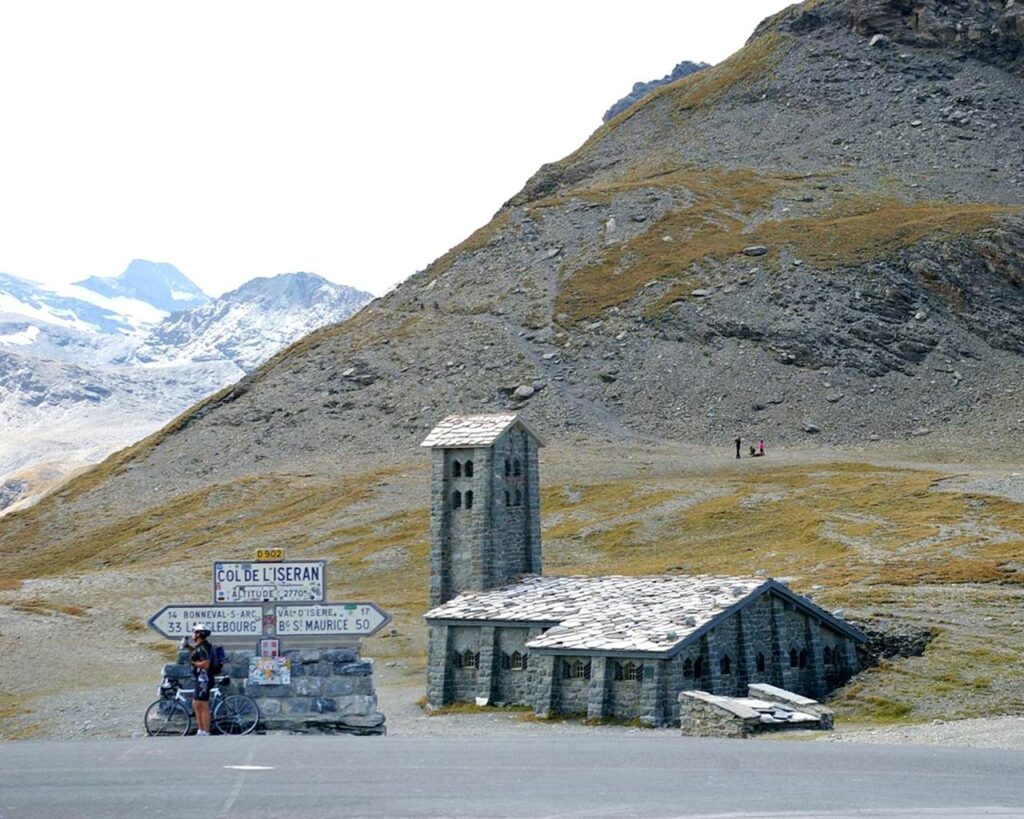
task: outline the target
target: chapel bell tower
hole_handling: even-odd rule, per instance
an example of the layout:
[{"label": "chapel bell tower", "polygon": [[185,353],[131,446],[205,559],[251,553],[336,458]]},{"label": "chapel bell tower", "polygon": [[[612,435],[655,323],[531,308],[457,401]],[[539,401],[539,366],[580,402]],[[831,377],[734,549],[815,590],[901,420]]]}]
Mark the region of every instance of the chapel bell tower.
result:
[{"label": "chapel bell tower", "polygon": [[515,414],[451,415],[440,422],[421,444],[431,449],[432,465],[431,488],[430,607],[435,607],[467,591],[480,591],[506,585],[522,574],[541,574],[541,547],[538,450],[544,441]]}]

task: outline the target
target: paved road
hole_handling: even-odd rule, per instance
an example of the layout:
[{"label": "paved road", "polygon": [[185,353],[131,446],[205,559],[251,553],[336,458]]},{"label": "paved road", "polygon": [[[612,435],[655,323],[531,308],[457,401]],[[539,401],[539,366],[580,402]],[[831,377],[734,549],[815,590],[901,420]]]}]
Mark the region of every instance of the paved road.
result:
[{"label": "paved road", "polygon": [[684,739],[670,732],[637,735],[578,737],[424,738],[279,737],[146,739],[7,743],[0,746],[0,818],[55,817],[66,819],[97,817],[408,817],[864,817],[1024,816],[1024,752],[795,742]]}]

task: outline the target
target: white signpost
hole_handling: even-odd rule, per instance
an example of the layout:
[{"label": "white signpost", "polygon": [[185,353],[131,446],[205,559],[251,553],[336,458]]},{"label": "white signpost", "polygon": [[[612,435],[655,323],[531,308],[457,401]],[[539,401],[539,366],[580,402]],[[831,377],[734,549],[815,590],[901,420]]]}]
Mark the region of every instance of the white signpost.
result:
[{"label": "white signpost", "polygon": [[282,561],[269,563],[251,562],[215,562],[214,567],[214,603],[265,602],[320,602],[324,600],[325,578],[325,561]]},{"label": "white signpost", "polygon": [[210,624],[213,638],[223,642],[226,638],[234,642],[241,638],[248,642],[252,642],[258,639],[262,631],[263,611],[261,606],[207,605],[175,605],[165,607],[148,621],[149,626],[164,636],[173,639],[191,636],[192,627],[199,622]]},{"label": "white signpost", "polygon": [[316,605],[276,605],[276,632],[279,637],[298,636],[354,636],[363,637],[372,635],[388,624],[392,618],[374,603],[331,603]]},{"label": "white signpost", "polygon": [[325,603],[326,561],[285,561],[280,549],[258,551],[270,555],[274,561],[231,562],[218,560],[213,566],[214,605],[168,605],[149,620],[149,626],[165,637],[178,640],[191,636],[193,626],[200,622],[210,624],[212,641],[238,647],[245,644],[260,648],[260,654],[279,654],[282,649],[279,639],[284,637],[289,648],[331,645],[359,645],[359,638],[373,635],[391,621],[391,616],[372,603]]}]

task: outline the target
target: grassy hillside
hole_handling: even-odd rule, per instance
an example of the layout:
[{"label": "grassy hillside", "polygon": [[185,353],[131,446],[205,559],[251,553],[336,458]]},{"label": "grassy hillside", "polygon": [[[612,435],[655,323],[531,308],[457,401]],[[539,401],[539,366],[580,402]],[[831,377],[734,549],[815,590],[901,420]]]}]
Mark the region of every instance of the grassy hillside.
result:
[{"label": "grassy hillside", "polygon": [[[711,470],[679,469],[659,455],[615,466],[591,453],[545,451],[545,460],[564,463],[542,490],[545,567],[547,574],[750,573],[760,571],[784,579],[828,608],[843,607],[849,616],[877,620],[899,619],[932,630],[937,636],[923,657],[885,663],[860,675],[835,701],[841,717],[881,721],[963,717],[1024,710],[1024,684],[1014,659],[1024,648],[1024,632],[1017,615],[1024,600],[1024,505],[1000,497],[943,490],[945,473],[857,463],[745,461]],[[60,554],[28,542],[21,553],[0,558],[0,572],[7,577],[137,571],[172,566],[196,589],[206,588],[209,562],[215,557],[247,556],[254,545],[283,545],[291,556],[329,558],[332,597],[374,600],[394,614],[397,636],[368,641],[367,655],[402,660],[414,675],[423,665],[424,637],[421,615],[426,609],[428,530],[425,464],[416,462],[331,483],[297,476],[275,476],[221,486],[140,517]],[[107,618],[104,601],[70,612],[71,598],[40,598],[7,581],[0,602],[16,605],[25,616],[64,617],[70,630]],[[593,475],[593,480],[565,479],[565,472]]]}]

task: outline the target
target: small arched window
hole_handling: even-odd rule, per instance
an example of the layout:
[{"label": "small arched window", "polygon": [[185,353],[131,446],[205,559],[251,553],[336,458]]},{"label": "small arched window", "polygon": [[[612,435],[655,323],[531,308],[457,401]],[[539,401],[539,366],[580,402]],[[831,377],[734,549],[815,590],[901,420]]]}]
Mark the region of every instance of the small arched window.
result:
[{"label": "small arched window", "polygon": [[789,653],[789,663],[791,668],[799,666],[799,655],[796,649],[792,648]]},{"label": "small arched window", "polygon": [[521,671],[526,669],[526,655],[519,652],[520,651],[514,651],[510,658],[510,670],[517,671]]},{"label": "small arched window", "polygon": [[703,676],[703,657],[698,657],[694,664],[693,671],[694,678],[700,680]]},{"label": "small arched window", "polygon": [[473,504],[473,492],[474,491],[470,490],[465,493],[465,507],[467,510],[472,508]]},{"label": "small arched window", "polygon": [[511,474],[511,463],[510,459],[506,458],[504,462],[504,475],[508,478]]},{"label": "small arched window", "polygon": [[514,505],[518,507],[522,505],[522,498],[521,491],[517,489],[515,492],[515,503]]},{"label": "small arched window", "polygon": [[454,460],[452,463],[452,476],[457,478],[462,476],[462,465],[460,461]]},{"label": "small arched window", "polygon": [[519,476],[522,474],[521,465],[520,461],[515,458],[513,468],[515,476]]},{"label": "small arched window", "polygon": [[457,490],[452,493],[452,506],[455,510],[461,508],[462,504],[462,495],[460,491]]},{"label": "small arched window", "polygon": [[474,471],[474,466],[472,460],[467,460],[464,465],[464,473],[465,477],[469,478],[473,477]]},{"label": "small arched window", "polygon": [[688,658],[684,660],[683,667],[683,674],[684,678],[692,678],[694,669],[692,659]]},{"label": "small arched window", "polygon": [[479,654],[473,652],[469,649],[466,649],[462,655],[462,667],[468,669],[474,669],[479,667]]},{"label": "small arched window", "polygon": [[800,651],[799,656],[799,668],[807,668],[807,661],[808,657],[806,647]]},{"label": "small arched window", "polygon": [[510,493],[507,489],[505,492],[505,503],[506,507],[510,507],[511,505],[511,495]]},{"label": "small arched window", "polygon": [[720,659],[720,673],[723,675],[731,675],[731,658],[727,655],[723,655]]},{"label": "small arched window", "polygon": [[825,646],[823,650],[823,660],[825,665],[832,665],[833,654],[832,650],[830,646]]},{"label": "small arched window", "polygon": [[632,662],[628,662],[623,669],[623,678],[628,681],[643,681],[643,664],[636,664]]},{"label": "small arched window", "polygon": [[758,653],[756,659],[756,668],[757,672],[761,673],[765,673],[765,658],[762,653]]}]

